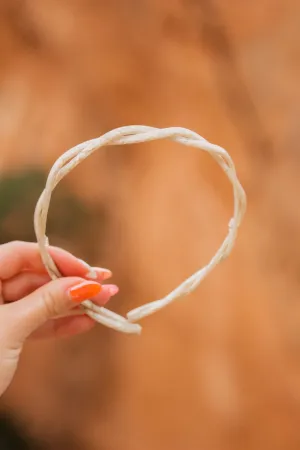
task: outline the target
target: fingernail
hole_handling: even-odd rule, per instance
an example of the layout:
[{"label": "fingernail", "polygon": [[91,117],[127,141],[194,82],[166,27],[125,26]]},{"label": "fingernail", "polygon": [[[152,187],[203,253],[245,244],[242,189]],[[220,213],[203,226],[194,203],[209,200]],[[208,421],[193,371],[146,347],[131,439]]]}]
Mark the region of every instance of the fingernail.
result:
[{"label": "fingernail", "polygon": [[107,288],[110,295],[111,296],[115,295],[119,292],[119,288],[115,285],[106,285],[106,289]]},{"label": "fingernail", "polygon": [[90,267],[90,270],[87,272],[86,277],[86,278],[93,279],[97,279],[98,277],[98,275],[95,269]]},{"label": "fingernail", "polygon": [[100,272],[102,279],[105,280],[111,277],[112,277],[112,272],[110,270],[103,268],[92,268],[94,269],[99,272]]},{"label": "fingernail", "polygon": [[85,267],[87,269],[86,278],[92,279],[96,279],[98,278],[96,270],[90,266],[84,260],[80,259],[79,260]]},{"label": "fingernail", "polygon": [[90,267],[90,271],[86,276],[87,278],[96,279],[106,280],[112,276],[112,272],[110,270],[102,268],[96,267],[92,267],[91,269]]},{"label": "fingernail", "polygon": [[68,292],[71,298],[74,302],[79,303],[96,295],[99,294],[102,289],[102,287],[99,283],[86,281],[81,283],[70,288],[69,288]]}]

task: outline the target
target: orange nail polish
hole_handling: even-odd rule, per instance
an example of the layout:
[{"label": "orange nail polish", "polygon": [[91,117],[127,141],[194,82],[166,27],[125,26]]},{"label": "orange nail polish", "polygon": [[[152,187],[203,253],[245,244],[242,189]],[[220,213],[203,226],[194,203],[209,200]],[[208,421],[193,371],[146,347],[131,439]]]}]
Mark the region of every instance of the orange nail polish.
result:
[{"label": "orange nail polish", "polygon": [[73,301],[79,303],[96,295],[101,291],[102,287],[99,283],[86,281],[72,287],[68,290],[70,296]]}]

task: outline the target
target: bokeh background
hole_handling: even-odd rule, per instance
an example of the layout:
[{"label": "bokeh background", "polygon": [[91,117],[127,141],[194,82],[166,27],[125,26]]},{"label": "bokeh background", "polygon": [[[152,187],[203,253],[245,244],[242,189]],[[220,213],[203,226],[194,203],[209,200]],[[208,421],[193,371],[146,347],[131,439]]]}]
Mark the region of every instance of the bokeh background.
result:
[{"label": "bokeh background", "polygon": [[[27,344],[14,382],[1,400],[0,450],[291,450],[300,448],[300,207],[299,147],[300,135],[300,1],[294,0],[70,0],[0,0],[0,240],[34,240],[33,211],[51,165],[61,153],[77,143],[98,136],[114,127],[132,124],[187,127],[229,150],[248,196],[248,212],[233,253],[191,296],[144,321],[142,337],[126,336],[100,326],[88,334],[68,340]],[[165,141],[135,146],[100,149],[60,183],[51,205],[48,234],[51,242],[69,250],[93,264],[111,268],[122,292],[111,301],[111,308],[122,313],[142,303],[162,296],[209,259],[224,236],[232,208],[231,190],[217,165],[203,153]]]}]

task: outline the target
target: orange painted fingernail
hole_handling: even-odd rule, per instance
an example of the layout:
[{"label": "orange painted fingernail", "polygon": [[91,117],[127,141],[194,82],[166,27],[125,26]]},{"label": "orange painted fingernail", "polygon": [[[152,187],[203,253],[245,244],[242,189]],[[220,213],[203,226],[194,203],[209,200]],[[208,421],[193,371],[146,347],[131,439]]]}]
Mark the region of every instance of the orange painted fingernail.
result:
[{"label": "orange painted fingernail", "polygon": [[79,303],[96,295],[99,294],[102,289],[102,287],[99,283],[87,281],[81,283],[70,288],[69,288],[68,292],[71,298],[74,302]]}]

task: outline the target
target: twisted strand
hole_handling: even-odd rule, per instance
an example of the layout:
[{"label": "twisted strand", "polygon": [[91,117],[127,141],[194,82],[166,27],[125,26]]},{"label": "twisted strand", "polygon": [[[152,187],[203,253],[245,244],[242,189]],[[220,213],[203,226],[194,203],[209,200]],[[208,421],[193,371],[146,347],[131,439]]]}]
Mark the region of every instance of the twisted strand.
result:
[{"label": "twisted strand", "polygon": [[57,159],[50,172],[44,189],[37,203],[34,216],[34,227],[41,256],[44,264],[51,278],[55,279],[61,277],[60,273],[48,251],[48,240],[46,236],[46,229],[47,217],[52,193],[59,182],[73,169],[96,150],[106,145],[125,145],[163,139],[169,139],[184,145],[197,148],[207,152],[213,157],[227,176],[233,187],[234,205],[233,216],[229,223],[227,236],[215,254],[206,266],[199,270],[183,282],[164,298],[151,302],[134,309],[127,314],[127,319],[105,308],[97,306],[90,299],[81,303],[85,313],[98,322],[106,326],[125,333],[140,333],[141,327],[135,322],[159,310],[180,297],[190,294],[213,269],[230,254],[237,236],[237,231],[243,218],[246,208],[246,195],[237,177],[234,164],[230,156],[222,147],[212,144],[196,133],[184,128],[174,127],[162,129],[145,126],[125,126],[113,130],[98,138],[84,142],[70,149]]}]

